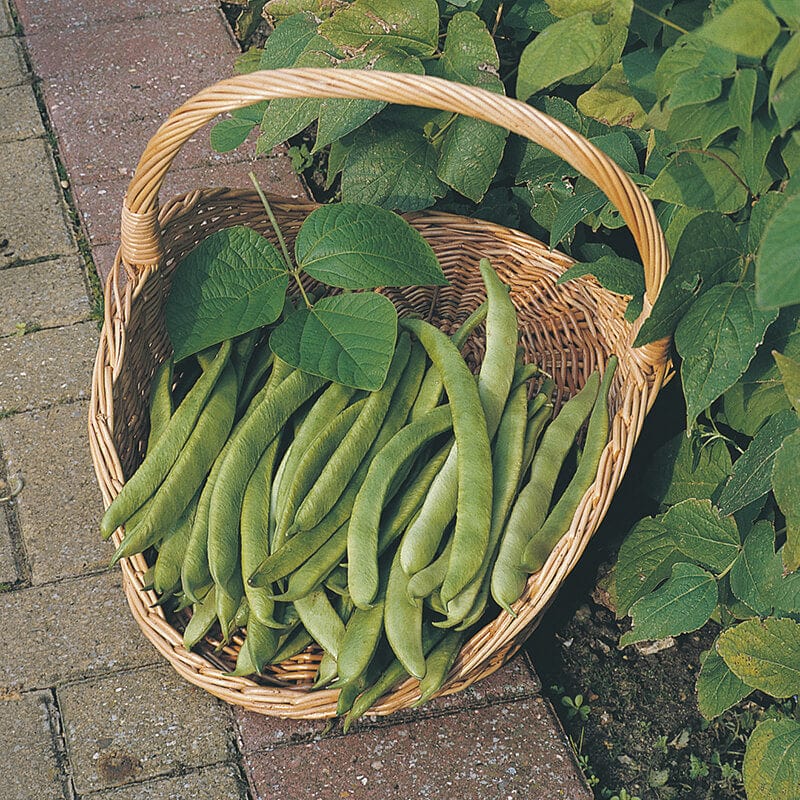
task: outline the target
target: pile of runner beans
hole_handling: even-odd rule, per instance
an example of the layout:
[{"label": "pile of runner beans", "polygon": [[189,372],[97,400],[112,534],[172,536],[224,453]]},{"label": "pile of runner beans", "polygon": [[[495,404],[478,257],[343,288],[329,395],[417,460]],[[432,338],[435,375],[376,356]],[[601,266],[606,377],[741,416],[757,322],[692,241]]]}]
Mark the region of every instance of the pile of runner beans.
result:
[{"label": "pile of runner beans", "polygon": [[[469,630],[481,620],[491,598],[508,612],[569,526],[579,502],[594,478],[609,432],[608,387],[617,361],[612,357],[602,378],[594,372],[551,423],[553,384],[521,359],[516,313],[505,286],[485,259],[480,266],[488,297],[451,338],[419,319],[403,319],[385,385],[374,393],[357,390],[294,369],[270,353],[265,331],[256,331],[197,354],[194,372],[174,385],[172,363],[163,364],[153,382],[147,456],[108,509],[100,525],[105,538],[123,524],[126,532],[113,561],[154,547],[158,551],[150,575],[155,592],[193,610],[183,640],[190,649],[218,622],[224,643],[241,627],[246,633],[233,675],[248,675],[293,656],[315,642],[324,650],[316,685],[340,687],[339,712],[353,721],[408,673],[421,681],[421,703],[439,690]],[[485,355],[477,377],[471,373],[460,351],[469,336],[485,321]],[[588,426],[580,453],[575,440],[588,418]],[[565,478],[565,465],[577,460],[577,467]]]}]

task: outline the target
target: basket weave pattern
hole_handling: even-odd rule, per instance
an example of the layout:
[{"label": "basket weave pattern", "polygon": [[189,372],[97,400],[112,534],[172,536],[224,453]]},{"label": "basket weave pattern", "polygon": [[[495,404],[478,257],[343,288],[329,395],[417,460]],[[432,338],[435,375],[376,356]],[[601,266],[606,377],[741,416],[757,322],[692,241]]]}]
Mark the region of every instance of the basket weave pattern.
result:
[{"label": "basket weave pattern", "polygon": [[[649,202],[612,161],[570,129],[516,100],[432,78],[373,72],[311,70],[281,70],[238,77],[204,90],[171,115],[144,151],[123,207],[121,248],[106,288],[105,320],[94,371],[89,423],[90,445],[98,479],[107,505],[142,458],[147,435],[147,399],[154,370],[171,352],[162,313],[175,265],[205,237],[230,225],[245,224],[273,237],[256,192],[230,189],[196,190],[158,209],[158,193],[169,166],[184,141],[215,115],[268,98],[298,96],[370,98],[455,111],[498,123],[547,147],[594,181],[618,207],[638,246],[646,274],[645,318],[669,268],[666,246]],[[440,289],[386,290],[401,312],[419,314],[450,333],[485,297],[477,263],[486,256],[512,292],[528,357],[554,376],[558,389],[557,403],[574,393],[593,370],[604,365],[612,352],[619,356],[619,367],[611,388],[612,431],[593,485],[586,493],[569,529],[515,606],[516,618],[502,612],[466,641],[440,694],[454,693],[496,670],[517,650],[574,566],[605,513],[626,468],[637,436],[668,371],[668,344],[665,340],[634,350],[631,346],[639,326],[623,320],[627,300],[602,289],[591,277],[557,285],[556,281],[573,260],[521,233],[491,223],[444,214],[420,213],[406,216],[432,245],[452,285]],[[210,638],[193,653],[182,647],[182,620],[168,620],[144,584],[145,558],[141,555],[122,560],[125,591],[133,614],[148,639],[186,679],[225,700],[263,714],[300,718],[334,717],[338,691],[331,689],[310,691],[321,653],[313,648],[266,671],[262,679],[224,676],[233,667],[241,638],[218,651]],[[274,210],[290,244],[313,204],[274,200]],[[382,698],[370,713],[387,714],[410,705],[419,697],[418,682],[410,678]],[[482,354],[476,347],[466,356],[477,365]]]}]

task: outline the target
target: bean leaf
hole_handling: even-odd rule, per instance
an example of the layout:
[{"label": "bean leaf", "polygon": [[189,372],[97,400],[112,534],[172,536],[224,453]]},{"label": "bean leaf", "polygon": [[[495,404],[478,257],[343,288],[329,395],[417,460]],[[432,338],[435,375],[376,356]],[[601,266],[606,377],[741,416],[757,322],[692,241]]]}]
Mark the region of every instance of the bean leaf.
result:
[{"label": "bean leaf", "polygon": [[[549,26],[532,40],[520,56],[515,96],[521,100],[526,100],[537,92],[568,77],[579,73],[595,64],[606,45],[610,32],[605,26],[594,24],[592,12],[584,11],[560,20]],[[569,47],[564,46],[565,41],[570,43]]]},{"label": "bean leaf", "polygon": [[725,486],[717,502],[722,513],[731,514],[769,492],[772,485],[773,467],[778,450],[786,437],[798,428],[798,420],[795,412],[787,409],[772,416],[757,433],[744,453],[735,463],[729,481]]},{"label": "bean leaf", "polygon": [[342,167],[342,199],[348,202],[369,203],[403,211],[418,210],[432,205],[436,197],[444,195],[446,187],[436,175],[437,153],[421,131],[410,128],[388,126],[376,123],[364,126],[355,133],[353,144]]},{"label": "bean leaf", "polygon": [[694,564],[680,562],[673,566],[671,576],[659,589],[637,601],[630,609],[634,627],[620,638],[620,647],[640,641],[659,639],[695,630],[699,628],[708,621],[717,604],[718,596],[717,585],[714,576]]},{"label": "bean leaf", "polygon": [[773,214],[765,230],[756,258],[756,296],[759,306],[766,308],[775,308],[800,303],[800,261],[797,257],[797,232],[800,225],[800,195],[791,198]]},{"label": "bean leaf", "polygon": [[321,206],[308,216],[298,234],[295,245],[295,254],[298,266],[314,278],[332,286],[348,289],[361,289],[385,286],[448,285],[432,247],[422,236],[400,216],[382,208],[360,204],[339,203]]},{"label": "bean leaf", "polygon": [[791,358],[773,349],[772,355],[780,372],[786,394],[790,402],[796,411],[800,414],[800,361]]},{"label": "bean leaf", "polygon": [[743,778],[748,800],[798,800],[800,794],[800,723],[792,719],[784,718],[776,720],[766,720],[759,723],[751,735],[747,743],[743,766]]},{"label": "bean leaf", "polygon": [[617,602],[617,618],[625,616],[634,603],[655,589],[671,572],[673,566],[687,557],[679,550],[673,537],[667,533],[662,517],[642,519],[631,529],[620,548],[615,575]]},{"label": "bean leaf", "polygon": [[791,613],[797,611],[800,598],[800,574],[795,573],[784,576],[782,554],[775,552],[775,532],[771,522],[764,520],[757,521],[746,537],[742,551],[737,558],[730,572],[730,587],[735,596],[760,616],[766,616],[773,613]]},{"label": "bean leaf", "polygon": [[644,323],[635,342],[636,346],[670,335],[695,299],[711,287],[723,281],[736,280],[739,275],[744,246],[733,223],[723,215],[709,212],[696,217],[686,224],[677,246],[672,264],[658,298],[649,317]]},{"label": "bean leaf", "polygon": [[665,530],[683,553],[718,573],[727,569],[737,557],[740,547],[738,531],[734,520],[730,517],[723,517],[710,501],[693,498],[681,502],[672,507],[663,515],[662,522]]},{"label": "bean leaf", "polygon": [[644,289],[644,277],[641,265],[636,262],[614,255],[605,255],[594,261],[574,264],[559,277],[558,284],[589,274],[594,275],[602,286],[615,293],[625,295],[631,295],[631,301],[625,315],[627,319],[636,319],[642,308]]},{"label": "bean leaf", "polygon": [[777,312],[765,312],[756,308],[754,294],[748,287],[732,283],[723,283],[713,287],[696,300],[678,325],[675,334],[675,346],[682,358],[681,371],[683,389],[687,404],[687,426],[691,428],[698,415],[739,379],[748,366],[770,323],[776,319]]},{"label": "bean leaf", "polygon": [[288,283],[287,267],[276,248],[265,238],[252,229],[242,226],[235,226],[215,233],[203,240],[177,267],[166,306],[167,327],[177,361],[221,341],[275,321],[281,312]]},{"label": "bean leaf", "polygon": [[747,620],[722,632],[717,642],[717,650],[733,672],[749,685],[778,698],[785,698],[800,693],[800,623],[788,618],[768,618],[763,620],[755,619]]},{"label": "bean leaf", "polygon": [[395,345],[397,330],[397,316],[395,308],[389,299],[373,292],[367,292],[325,297],[317,301],[311,309],[300,307],[274,330],[270,338],[270,346],[277,356],[297,368],[342,384],[368,390],[378,390],[385,380]]},{"label": "bean leaf", "polygon": [[698,707],[702,715],[709,720],[720,715],[726,710],[739,702],[751,692],[752,688],[747,685],[731,671],[725,662],[712,647],[703,660],[696,684],[696,689],[698,697]]},{"label": "bean leaf", "polygon": [[673,505],[692,498],[710,500],[719,486],[727,477],[731,469],[731,457],[725,443],[718,439],[702,445],[696,437],[687,437],[682,431],[655,452],[644,474],[644,489],[658,502]]},{"label": "bean leaf", "polygon": [[780,26],[775,16],[771,13],[762,0],[734,0],[727,8],[696,31],[696,35],[713,42],[718,45],[737,54],[754,58],[760,58],[766,54],[780,32]]},{"label": "bean leaf", "polygon": [[438,4],[433,0],[416,0],[413,4],[403,0],[357,0],[342,7],[319,26],[320,33],[334,43],[346,46],[352,50],[376,44],[404,50],[408,53],[420,56],[431,56],[436,49],[439,17]]},{"label": "bean leaf", "polygon": [[681,152],[673,157],[651,185],[647,192],[651,199],[662,200],[684,206],[723,213],[732,213],[741,209],[747,202],[748,190],[738,177],[738,161],[732,152],[712,148],[703,152]]}]

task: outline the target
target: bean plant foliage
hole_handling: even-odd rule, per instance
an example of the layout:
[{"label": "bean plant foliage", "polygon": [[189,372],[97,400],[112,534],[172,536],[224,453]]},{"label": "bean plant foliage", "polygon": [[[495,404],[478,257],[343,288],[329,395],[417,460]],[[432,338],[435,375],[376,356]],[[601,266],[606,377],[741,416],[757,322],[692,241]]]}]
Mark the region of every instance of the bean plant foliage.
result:
[{"label": "bean plant foliage", "polygon": [[[800,3],[791,0],[268,0],[264,12],[276,26],[262,50],[250,51],[239,61],[239,71],[304,66],[423,73],[466,83],[528,102],[575,129],[616,160],[653,203],[671,251],[672,269],[637,339],[638,346],[671,335],[685,402],[685,430],[653,454],[644,487],[661,511],[635,524],[620,550],[615,579],[618,614],[633,620],[620,645],[693,631],[715,620],[721,632],[703,662],[697,683],[698,708],[710,720],[756,691],[778,700],[752,734],[744,761],[744,785],[751,800],[800,798],[800,723],[795,715],[800,676],[800,236]],[[640,262],[617,211],[597,188],[552,153],[490,124],[439,111],[358,100],[284,99],[239,110],[212,129],[212,145],[221,152],[237,147],[255,130],[260,153],[306,130],[327,167],[327,185],[345,203],[371,204],[401,212],[431,207],[485,218],[521,229],[570,253],[578,262],[563,279],[590,274],[611,290],[630,297],[629,320],[641,314],[644,283]]]}]

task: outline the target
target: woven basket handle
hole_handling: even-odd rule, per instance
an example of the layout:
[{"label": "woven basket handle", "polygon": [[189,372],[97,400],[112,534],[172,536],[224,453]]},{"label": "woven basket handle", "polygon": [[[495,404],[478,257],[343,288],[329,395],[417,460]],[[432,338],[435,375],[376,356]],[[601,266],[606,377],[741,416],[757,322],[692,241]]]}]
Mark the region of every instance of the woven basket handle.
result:
[{"label": "woven basket handle", "polygon": [[123,204],[121,236],[121,256],[126,265],[136,271],[158,264],[163,253],[158,222],[158,194],[174,157],[189,138],[217,115],[270,99],[300,97],[374,99],[397,104],[419,106],[454,112],[491,122],[523,136],[544,147],[570,164],[597,186],[617,208],[635,240],[644,268],[647,302],[654,303],[669,267],[669,257],[664,236],[648,199],[613,160],[569,127],[520,101],[484,90],[434,77],[375,71],[317,69],[282,69],[257,72],[224,80],[201,91],[172,113],[149,142],[140,160]]}]

